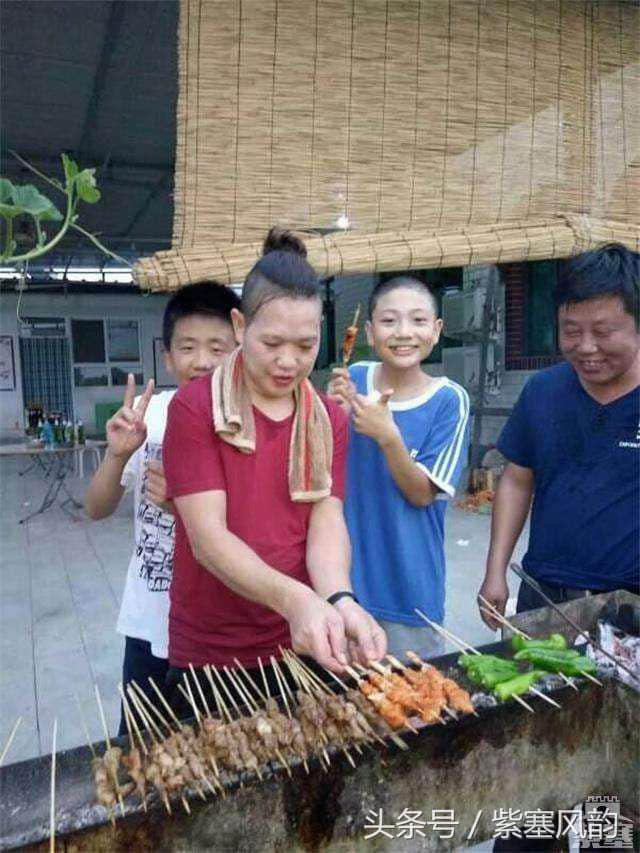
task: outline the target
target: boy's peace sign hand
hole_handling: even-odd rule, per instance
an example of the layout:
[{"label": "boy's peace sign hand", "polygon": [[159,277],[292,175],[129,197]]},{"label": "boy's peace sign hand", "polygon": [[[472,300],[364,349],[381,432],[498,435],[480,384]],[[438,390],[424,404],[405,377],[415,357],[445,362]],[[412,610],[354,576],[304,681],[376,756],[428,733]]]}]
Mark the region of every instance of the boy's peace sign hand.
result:
[{"label": "boy's peace sign hand", "polygon": [[112,456],[126,460],[144,443],[147,433],[147,428],[144,419],[145,413],[154,390],[154,380],[150,379],[144,392],[135,406],[135,380],[133,374],[129,373],[122,407],[116,413],[106,424],[107,450]]},{"label": "boy's peace sign hand", "polygon": [[377,399],[357,394],[351,399],[351,405],[353,412],[353,423],[356,431],[372,438],[381,446],[397,437],[398,430],[388,405],[389,400],[393,394],[393,388],[381,393]]}]

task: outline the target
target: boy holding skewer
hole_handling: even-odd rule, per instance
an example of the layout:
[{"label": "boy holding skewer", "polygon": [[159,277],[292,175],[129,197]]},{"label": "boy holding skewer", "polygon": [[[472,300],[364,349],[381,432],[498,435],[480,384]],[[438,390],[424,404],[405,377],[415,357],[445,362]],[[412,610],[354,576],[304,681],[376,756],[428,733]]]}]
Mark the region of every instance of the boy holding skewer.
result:
[{"label": "boy holding skewer", "polygon": [[[136,398],[134,376],[129,374],[123,405],[106,424],[107,448],[104,460],[92,480],[85,498],[85,509],[92,519],[105,518],[114,512],[126,490],[134,489],[135,548],[130,561],[117,629],[126,638],[123,668],[123,685],[134,680],[153,697],[147,677],[152,676],[157,683],[163,685],[168,667],[168,624],[169,594],[173,565],[175,519],[171,502],[167,500],[161,453],[169,403],[176,392],[174,388],[153,395],[154,383],[150,380],[143,394]],[[200,377],[209,375],[236,344],[229,313],[241,303],[236,294],[227,287],[207,282],[187,286],[176,292],[166,305],[163,321],[163,338],[166,366],[180,388]],[[120,735],[126,732],[124,716],[120,724]]]},{"label": "boy holding skewer", "polygon": [[420,365],[438,342],[442,327],[435,298],[426,284],[408,276],[399,276],[376,286],[370,297],[366,336],[381,362],[362,362],[334,369],[328,392],[351,413],[351,430],[348,456],[345,512],[353,550],[352,582],[356,595],[366,609],[379,620],[387,634],[390,651],[397,655],[414,648],[424,659],[442,652],[442,641],[413,611],[420,606],[434,622],[443,623],[445,591],[444,518],[447,499],[452,497],[466,459],[469,400],[465,390],[445,377],[434,378],[425,373]]},{"label": "boy holding skewer", "polygon": [[189,664],[256,668],[260,659],[280,658],[280,647],[292,647],[339,672],[345,666],[348,637],[367,659],[378,659],[385,651],[384,632],[353,599],[349,578],[350,548],[342,509],[347,423],[340,407],[317,393],[307,378],[319,352],[321,304],[318,276],[307,261],[304,245],[291,233],[272,228],[265,242],[264,254],[249,273],[244,285],[241,310],[232,310],[232,320],[240,346],[209,379],[198,380],[181,389],[171,402],[164,444],[164,461],[169,494],[176,508],[176,556],[171,594],[169,655],[178,679]]}]

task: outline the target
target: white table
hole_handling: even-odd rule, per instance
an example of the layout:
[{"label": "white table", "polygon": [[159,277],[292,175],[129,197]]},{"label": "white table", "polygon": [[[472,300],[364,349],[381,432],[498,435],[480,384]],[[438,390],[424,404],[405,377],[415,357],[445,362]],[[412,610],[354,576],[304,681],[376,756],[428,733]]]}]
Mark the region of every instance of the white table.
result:
[{"label": "white table", "polygon": [[40,505],[38,509],[30,513],[19,521],[20,524],[48,510],[57,501],[61,489],[67,497],[58,503],[65,511],[70,503],[78,510],[83,505],[75,499],[66,486],[65,481],[70,471],[69,462],[69,454],[74,454],[74,458],[87,449],[99,451],[106,446],[106,441],[87,440],[85,444],[80,444],[72,446],[56,446],[52,448],[46,448],[41,444],[34,442],[24,442],[0,446],[0,456],[25,456],[30,458],[32,463],[21,475],[26,473],[35,466],[39,468],[44,482],[47,486]]}]

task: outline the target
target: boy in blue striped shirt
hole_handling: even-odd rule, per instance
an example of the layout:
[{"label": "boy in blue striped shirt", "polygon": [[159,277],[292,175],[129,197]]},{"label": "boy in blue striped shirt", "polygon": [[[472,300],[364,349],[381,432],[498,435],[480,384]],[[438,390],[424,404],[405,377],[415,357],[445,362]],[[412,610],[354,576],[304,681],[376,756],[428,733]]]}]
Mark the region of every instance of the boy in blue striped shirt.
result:
[{"label": "boy in blue striped shirt", "polygon": [[347,466],[347,490],[345,512],[352,544],[352,583],[360,603],[376,617],[387,633],[389,652],[402,655],[409,648],[426,658],[442,652],[442,641],[413,611],[418,607],[437,623],[443,623],[445,591],[444,520],[447,499],[453,497],[459,476],[467,461],[469,400],[466,390],[445,377],[431,377],[420,367],[438,341],[442,328],[435,297],[427,285],[406,275],[378,284],[369,299],[369,318],[365,328],[368,341],[381,362],[362,362],[334,370],[329,390],[352,414]]}]

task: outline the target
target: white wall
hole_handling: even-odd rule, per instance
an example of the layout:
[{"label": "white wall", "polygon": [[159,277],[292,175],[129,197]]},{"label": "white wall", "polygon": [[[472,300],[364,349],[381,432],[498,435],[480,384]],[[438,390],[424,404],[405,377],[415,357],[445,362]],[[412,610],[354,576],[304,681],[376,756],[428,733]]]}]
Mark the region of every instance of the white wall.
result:
[{"label": "white wall", "polygon": [[[71,318],[114,319],[138,319],[140,324],[141,360],[145,382],[154,377],[153,338],[161,336],[162,316],[168,297],[164,295],[120,294],[56,294],[36,292],[26,290],[19,310],[22,317],[60,317],[66,319],[69,338]],[[0,334],[12,336],[16,377],[16,390],[0,392],[0,438],[10,438],[23,432],[24,408],[18,332],[17,307],[17,294],[3,294],[0,298]],[[73,363],[71,363],[72,391],[76,418],[82,418],[88,432],[93,431],[95,424],[95,403],[122,400],[123,386],[85,387],[76,388],[73,384]]]}]

